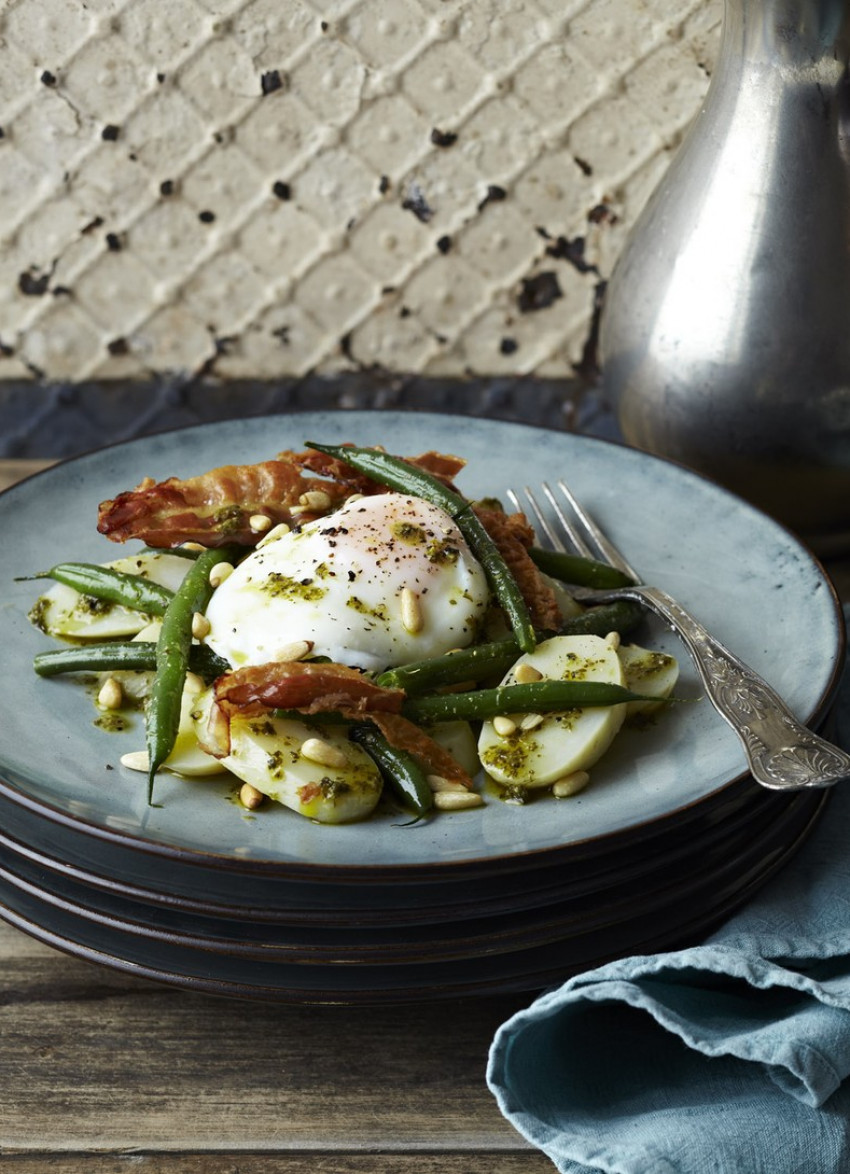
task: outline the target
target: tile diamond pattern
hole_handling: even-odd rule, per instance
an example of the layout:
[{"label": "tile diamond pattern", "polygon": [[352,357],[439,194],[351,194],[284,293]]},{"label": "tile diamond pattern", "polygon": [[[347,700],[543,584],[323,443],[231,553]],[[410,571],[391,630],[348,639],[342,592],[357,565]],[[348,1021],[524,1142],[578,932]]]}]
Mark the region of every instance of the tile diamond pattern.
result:
[{"label": "tile diamond pattern", "polygon": [[88,0],[0,0],[0,381],[103,381],[211,374],[224,382],[376,370],[437,377],[533,375],[554,381],[573,376],[587,336],[597,292],[634,217],[706,90],[719,24],[719,0],[507,0]]}]

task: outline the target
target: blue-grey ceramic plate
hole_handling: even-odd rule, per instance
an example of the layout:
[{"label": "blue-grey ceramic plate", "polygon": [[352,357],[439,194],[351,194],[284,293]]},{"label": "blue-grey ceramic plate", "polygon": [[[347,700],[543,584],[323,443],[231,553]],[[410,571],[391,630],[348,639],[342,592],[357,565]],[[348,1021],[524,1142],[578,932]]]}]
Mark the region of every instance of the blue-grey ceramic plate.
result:
[{"label": "blue-grey ceramic plate", "polygon": [[120,903],[110,911],[75,902],[74,896],[44,887],[19,857],[0,869],[0,917],[48,944],[89,960],[142,977],[213,994],[275,1002],[375,1005],[540,989],[627,953],[649,954],[693,943],[741,904],[792,857],[812,827],[827,796],[816,792],[793,797],[764,841],[753,842],[729,860],[725,869],[689,879],[680,894],[675,878],[660,894],[644,897],[622,917],[585,918],[571,925],[568,919],[520,929],[518,937],[497,932],[489,941],[474,941],[463,933],[435,950],[427,935],[410,938],[408,949],[389,960],[375,938],[318,952],[302,935],[287,952],[279,935],[265,948],[216,933],[213,938],[189,934],[161,924],[132,920],[132,910]]},{"label": "blue-grey ceramic plate", "polygon": [[[320,826],[280,808],[249,816],[229,799],[229,786],[223,782],[184,782],[164,774],[157,785],[158,806],[147,806],[145,778],[119,766],[122,753],[143,746],[143,727],[118,736],[95,727],[92,698],[72,679],[39,680],[30,670],[32,656],[50,643],[26,618],[39,587],[16,579],[63,560],[107,561],[120,551],[95,531],[98,502],[149,477],[190,476],[220,464],[258,461],[309,440],[379,444],[404,455],[435,449],[459,453],[469,462],[458,483],[470,497],[500,495],[509,487],[564,476],[645,577],[674,595],[781,693],[801,719],[819,721],[832,698],[844,652],[842,619],[835,595],[816,560],[787,531],[723,489],[670,463],[609,443],[512,424],[418,413],[332,412],[240,420],[198,427],[111,447],[56,467],[0,495],[0,530],[4,537],[0,638],[6,670],[0,680],[0,708],[16,718],[0,731],[0,790],[7,799],[92,836],[93,860],[98,840],[107,839],[132,851],[213,866],[224,876],[231,869],[321,880],[350,874],[362,880],[427,877],[467,866],[495,870],[508,861],[539,865],[550,853],[607,841],[636,828],[646,830],[717,797],[743,776],[746,765],[737,739],[704,698],[674,707],[648,729],[625,731],[593,773],[593,783],[583,794],[567,801],[543,800],[518,809],[489,796],[486,807],[404,827],[392,814],[346,828]],[[674,637],[655,626],[651,643],[679,655],[683,670],[677,695],[691,699],[702,695],[696,676]]]}]

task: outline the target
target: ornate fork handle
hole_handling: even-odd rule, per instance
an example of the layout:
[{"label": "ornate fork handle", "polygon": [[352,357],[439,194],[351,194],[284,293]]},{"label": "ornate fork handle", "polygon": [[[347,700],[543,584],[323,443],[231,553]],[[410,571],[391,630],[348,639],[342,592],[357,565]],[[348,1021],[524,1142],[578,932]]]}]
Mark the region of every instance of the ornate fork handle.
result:
[{"label": "ornate fork handle", "polygon": [[797,720],[777,693],[756,673],[731,653],[679,604],[663,591],[652,587],[636,586],[601,592],[588,592],[597,603],[603,599],[628,598],[643,603],[674,630],[689,649],[712,705],[737,733],[743,744],[752,775],[759,784],[775,790],[797,790],[826,787],[850,778],[850,755],[816,735]]}]

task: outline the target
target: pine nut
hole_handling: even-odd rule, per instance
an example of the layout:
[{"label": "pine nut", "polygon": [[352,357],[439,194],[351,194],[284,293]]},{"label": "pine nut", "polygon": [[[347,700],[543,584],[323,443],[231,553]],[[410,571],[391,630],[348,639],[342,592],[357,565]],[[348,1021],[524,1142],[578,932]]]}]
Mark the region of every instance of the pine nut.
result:
[{"label": "pine nut", "polygon": [[468,788],[459,782],[451,780],[439,775],[427,775],[427,781],[430,788],[434,793],[468,793]]},{"label": "pine nut", "polygon": [[286,523],[279,523],[266,533],[262,539],[257,544],[257,549],[265,546],[275,541],[291,532],[291,527]]},{"label": "pine nut", "polygon": [[300,752],[303,757],[319,765],[339,769],[347,766],[347,758],[341,750],[320,738],[309,738],[301,745]]},{"label": "pine nut", "polygon": [[616,631],[611,631],[605,638],[605,643],[613,650],[618,650],[621,644],[621,638],[620,633]]},{"label": "pine nut", "polygon": [[180,544],[179,548],[186,551],[201,552],[207,549],[202,544],[192,541],[187,541]]},{"label": "pine nut", "polygon": [[492,723],[495,733],[501,737],[507,737],[515,733],[517,728],[516,723],[510,718],[503,715],[499,715],[494,718]]},{"label": "pine nut", "polygon": [[355,503],[360,500],[364,499],[364,494],[360,493],[354,493],[345,498],[345,504],[347,505]]},{"label": "pine nut", "polygon": [[256,533],[264,533],[270,530],[272,526],[272,518],[263,514],[254,514],[249,519],[249,526],[252,531]]},{"label": "pine nut", "polygon": [[200,640],[207,636],[211,629],[211,625],[208,619],[201,612],[196,612],[193,616],[191,631],[194,638]]},{"label": "pine nut", "polygon": [[123,703],[124,698],[123,689],[119,681],[111,677],[105,680],[99,691],[97,699],[98,706],[104,709],[111,710],[116,710],[120,708]]},{"label": "pine nut", "polygon": [[209,583],[214,588],[219,586],[234,572],[234,566],[228,562],[223,562],[215,565],[211,570],[209,576]]},{"label": "pine nut", "polygon": [[538,681],[543,678],[543,674],[531,664],[524,662],[518,665],[515,670],[514,675],[515,682],[521,684],[526,684]]},{"label": "pine nut", "polygon": [[147,773],[150,767],[149,757],[147,751],[132,751],[124,754],[120,759],[121,765],[132,770]]},{"label": "pine nut", "polygon": [[543,715],[535,713],[528,713],[520,720],[520,729],[524,731],[528,731],[533,729],[540,725],[544,720]]},{"label": "pine nut", "polygon": [[434,804],[437,809],[444,811],[455,811],[475,808],[483,805],[483,800],[480,794],[466,790],[462,793],[456,792],[437,792],[434,796]]},{"label": "pine nut", "polygon": [[265,798],[264,794],[251,784],[246,782],[241,786],[239,794],[239,798],[242,805],[251,810],[258,808],[263,803]]},{"label": "pine nut", "polygon": [[576,794],[585,788],[589,782],[590,776],[588,771],[578,770],[555,781],[552,786],[552,793],[558,798],[564,798]]},{"label": "pine nut", "polygon": [[401,591],[401,611],[402,623],[406,631],[411,634],[417,634],[422,630],[424,622],[423,612],[419,595],[406,585]]},{"label": "pine nut", "polygon": [[290,662],[299,661],[309,654],[313,647],[313,642],[306,640],[292,642],[282,647],[278,650],[273,658],[274,661],[286,663]]},{"label": "pine nut", "polygon": [[320,511],[329,509],[332,503],[331,498],[328,493],[322,490],[311,490],[306,492],[299,497],[299,505],[308,509],[315,511]]}]

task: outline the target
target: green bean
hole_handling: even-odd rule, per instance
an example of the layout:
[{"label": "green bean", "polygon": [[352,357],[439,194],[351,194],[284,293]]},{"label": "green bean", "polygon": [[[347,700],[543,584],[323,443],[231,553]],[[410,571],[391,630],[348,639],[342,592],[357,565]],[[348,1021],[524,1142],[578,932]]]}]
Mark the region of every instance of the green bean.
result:
[{"label": "green bean", "polygon": [[137,611],[152,615],[163,615],[174,594],[171,590],[144,577],[95,564],[73,562],[58,564],[48,571],[29,577],[30,579],[51,578],[86,595],[121,605]]},{"label": "green bean", "polygon": [[345,463],[379,483],[399,492],[419,497],[441,508],[455,518],[457,514],[469,504],[464,497],[447,487],[437,478],[418,468],[401,458],[376,449],[342,445],[323,445],[308,440],[305,447],[321,452]]},{"label": "green bean", "polygon": [[522,651],[531,653],[536,645],[536,637],[526,602],[514,577],[497,546],[493,541],[471,505],[467,505],[454,519],[474,554],[482,566],[492,589],[508,620]]},{"label": "green bean", "polygon": [[474,511],[472,504],[430,474],[399,458],[378,450],[344,446],[329,446],[307,441],[306,446],[342,461],[389,488],[421,498],[441,508],[452,517],[484,570],[493,593],[507,616],[523,652],[532,652],[535,646],[534,630],[525,601],[515,579],[497,547]]},{"label": "green bean", "polygon": [[[152,641],[117,641],[100,644],[76,646],[50,650],[37,654],[33,662],[35,671],[39,676],[48,677],[71,672],[130,671],[153,671],[156,667],[156,643]],[[230,669],[230,664],[206,646],[193,644],[190,649],[188,667],[209,682]]]},{"label": "green bean", "polygon": [[529,551],[531,558],[542,572],[564,583],[601,589],[631,585],[634,581],[622,572],[608,564],[579,556],[532,546]]},{"label": "green bean", "polygon": [[611,603],[589,607],[583,612],[564,621],[558,633],[564,635],[594,635],[605,636],[614,631],[624,636],[638,625],[644,616],[644,608],[638,603],[627,599]]},{"label": "green bean", "polygon": [[[500,640],[456,650],[443,655],[386,670],[377,677],[377,684],[387,688],[401,688],[410,695],[468,680],[477,681],[493,676],[501,676],[516,662],[522,651],[515,637],[508,637]],[[564,621],[557,633],[538,633],[540,641],[551,635],[575,635],[590,634],[605,636],[614,630],[623,635],[635,627],[644,614],[639,604],[628,601],[619,601],[614,603],[593,607]]]},{"label": "green bean", "polygon": [[486,720],[500,715],[516,713],[542,713],[563,711],[576,708],[607,706],[648,698],[618,685],[595,681],[555,680],[543,680],[522,684],[505,685],[473,692],[438,694],[408,699],[401,712],[409,719],[419,724],[453,720]]},{"label": "green bean", "polygon": [[393,788],[400,800],[418,816],[424,816],[433,806],[433,794],[427,780],[426,774],[413,755],[406,751],[392,746],[375,726],[360,723],[352,728],[349,736],[361,746],[373,760],[387,783]]},{"label": "green bean", "polygon": [[192,642],[192,625],[194,614],[205,610],[213,589],[209,583],[210,570],[218,563],[234,559],[238,553],[232,548],[222,547],[205,550],[191,566],[164,613],[156,650],[156,667],[146,714],[146,740],[149,760],[148,803],[152,801],[154,776],[173,749],[179,725],[182,695]]},{"label": "green bean", "polygon": [[376,683],[383,687],[404,689],[409,695],[464,681],[477,681],[493,675],[502,675],[514,664],[521,654],[518,642],[515,637],[508,637],[501,640],[457,650],[440,656],[387,670],[378,676]]}]

